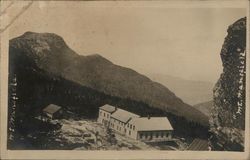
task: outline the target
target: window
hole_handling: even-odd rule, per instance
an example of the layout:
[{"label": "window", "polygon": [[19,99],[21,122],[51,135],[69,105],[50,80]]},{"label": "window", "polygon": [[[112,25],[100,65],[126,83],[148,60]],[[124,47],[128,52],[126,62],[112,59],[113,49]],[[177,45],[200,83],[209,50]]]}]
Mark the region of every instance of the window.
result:
[{"label": "window", "polygon": [[129,123],[128,122],[127,127],[129,127]]},{"label": "window", "polygon": [[104,113],[104,118],[105,116],[105,111]]},{"label": "window", "polygon": [[166,137],[168,137],[168,133],[166,133]]},{"label": "window", "polygon": [[133,126],[133,130],[135,130],[135,126]]},{"label": "window", "polygon": [[146,140],[148,138],[148,134],[146,132],[145,136]]},{"label": "window", "polygon": [[131,135],[131,131],[129,131],[129,135]]},{"label": "window", "polygon": [[107,118],[109,118],[109,115],[107,113]]},{"label": "window", "polygon": [[165,133],[161,132],[161,138],[163,138],[164,134]]},{"label": "window", "polygon": [[156,138],[160,137],[159,136],[157,132],[156,134]]},{"label": "window", "polygon": [[132,124],[130,124],[130,129],[132,129]]}]

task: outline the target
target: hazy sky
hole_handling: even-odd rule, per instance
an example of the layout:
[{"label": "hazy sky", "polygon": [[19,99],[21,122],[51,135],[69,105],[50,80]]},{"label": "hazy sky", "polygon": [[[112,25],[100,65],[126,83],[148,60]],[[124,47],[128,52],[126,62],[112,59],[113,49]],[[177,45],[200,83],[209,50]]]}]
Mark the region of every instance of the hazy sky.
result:
[{"label": "hazy sky", "polygon": [[219,54],[226,34],[227,27],[240,18],[246,16],[246,10],[238,8],[172,8],[161,6],[156,7],[136,5],[137,6],[124,5],[118,4],[126,2],[108,2],[108,4],[101,6],[94,5],[90,2],[76,2],[58,2],[36,2],[21,16],[14,23],[9,30],[10,38],[13,38],[22,34],[27,31],[40,32],[51,32],[62,36],[68,45],[79,54],[86,55],[97,53],[108,59],[114,63],[123,66],[131,68],[143,74],[156,73],[181,77],[187,79],[208,81],[215,82],[222,71],[221,59]]}]

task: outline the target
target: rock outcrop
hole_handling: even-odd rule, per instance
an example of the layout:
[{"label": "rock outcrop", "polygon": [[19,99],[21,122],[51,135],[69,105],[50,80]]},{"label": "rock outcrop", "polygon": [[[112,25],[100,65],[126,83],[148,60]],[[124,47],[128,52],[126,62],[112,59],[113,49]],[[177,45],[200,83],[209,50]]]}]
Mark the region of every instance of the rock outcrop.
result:
[{"label": "rock outcrop", "polygon": [[214,88],[214,102],[210,119],[211,136],[210,139],[212,150],[244,151],[244,141],[245,119],[245,85],[246,73],[246,18],[242,18],[237,21],[233,24],[227,30],[228,34],[226,37],[220,53],[223,65],[223,72],[220,77]]}]

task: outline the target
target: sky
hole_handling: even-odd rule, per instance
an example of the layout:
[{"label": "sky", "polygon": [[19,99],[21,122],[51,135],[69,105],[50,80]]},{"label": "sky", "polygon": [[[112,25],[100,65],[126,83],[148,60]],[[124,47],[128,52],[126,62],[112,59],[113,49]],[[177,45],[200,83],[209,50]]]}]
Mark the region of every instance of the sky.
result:
[{"label": "sky", "polygon": [[[246,10],[242,8],[202,7],[186,7],[163,5],[145,5],[139,2],[135,5],[130,2],[121,1],[123,2],[110,1],[98,6],[96,2],[87,1],[83,2],[76,1],[70,2],[34,2],[29,9],[24,12],[11,26],[9,30],[9,37],[13,38],[21,35],[27,31],[39,32],[40,33],[46,32],[55,33],[61,36],[65,40],[69,47],[81,55],[99,54],[108,59],[115,64],[133,69],[142,74],[156,74],[173,76],[191,80],[215,82],[217,81],[222,71],[222,65],[220,57],[220,51],[225,37],[228,26],[240,18],[246,16]],[[12,14],[15,14],[16,9]]]}]

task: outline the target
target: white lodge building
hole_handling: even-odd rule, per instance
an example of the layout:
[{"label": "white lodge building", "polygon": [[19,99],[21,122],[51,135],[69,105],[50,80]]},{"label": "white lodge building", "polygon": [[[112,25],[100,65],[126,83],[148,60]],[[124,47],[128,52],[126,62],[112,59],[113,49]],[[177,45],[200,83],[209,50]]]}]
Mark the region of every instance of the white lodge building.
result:
[{"label": "white lodge building", "polygon": [[145,141],[162,141],[171,140],[172,136],[172,133],[173,129],[167,117],[141,117],[138,115],[119,108],[107,104],[99,108],[99,113],[98,122],[118,132],[134,139]]},{"label": "white lodge building", "polygon": [[108,127],[109,126],[110,118],[111,114],[115,112],[117,108],[114,107],[107,104],[99,108],[99,114],[97,122],[98,120],[98,122],[103,124],[103,125]]}]

